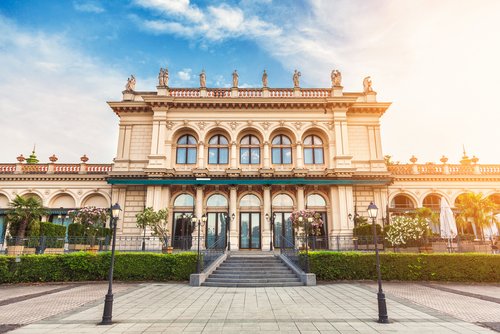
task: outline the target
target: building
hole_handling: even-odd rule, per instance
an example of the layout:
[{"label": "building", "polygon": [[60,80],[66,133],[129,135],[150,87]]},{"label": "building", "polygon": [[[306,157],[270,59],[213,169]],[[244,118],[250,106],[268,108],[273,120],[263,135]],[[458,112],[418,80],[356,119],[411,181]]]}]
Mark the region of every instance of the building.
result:
[{"label": "building", "polygon": [[293,231],[288,218],[293,210],[312,209],[321,214],[325,223],[316,248],[338,248],[338,237],[351,237],[355,214],[366,215],[366,209],[372,200],[380,209],[378,222],[383,225],[390,213],[422,206],[434,206],[442,196],[453,204],[459,194],[468,191],[480,191],[498,200],[500,196],[500,165],[480,165],[473,159],[464,165],[417,165],[416,160],[410,165],[386,165],[381,144],[380,120],[391,104],[377,101],[369,78],[364,78],[364,92],[344,92],[339,77],[332,74],[332,88],[302,88],[295,74],[293,88],[269,88],[265,77],[261,88],[239,88],[236,75],[231,88],[206,88],[204,71],[200,76],[200,88],[172,88],[167,86],[169,80],[161,77],[156,92],[135,92],[135,79],[129,81],[121,101],[108,102],[121,121],[116,156],[112,165],[90,165],[84,155],[80,164],[58,164],[54,155],[48,164],[28,163],[20,156],[17,164],[0,164],[0,218],[15,194],[38,196],[51,211],[50,221],[69,223],[66,213],[69,209],[87,206],[109,207],[113,203],[118,202],[123,209],[118,225],[118,234],[125,236],[138,236],[143,234],[135,225],[135,215],[146,207],[169,208],[173,243],[194,232],[185,217],[207,215],[207,222],[200,232],[205,238],[203,247],[211,247],[216,240],[226,240],[229,234],[232,249],[268,249],[281,243],[280,235],[291,239]]}]

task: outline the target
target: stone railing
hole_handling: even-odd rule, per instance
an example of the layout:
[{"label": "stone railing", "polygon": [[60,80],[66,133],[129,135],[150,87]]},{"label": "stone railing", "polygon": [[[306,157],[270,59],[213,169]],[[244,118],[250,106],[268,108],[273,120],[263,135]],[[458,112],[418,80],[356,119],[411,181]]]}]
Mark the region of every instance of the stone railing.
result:
[{"label": "stone railing", "polygon": [[[322,98],[331,96],[331,89],[325,88],[269,88],[237,88],[237,97],[247,98],[260,97],[288,98],[291,97]],[[232,92],[233,88],[175,88],[168,90],[171,97],[203,97],[228,98],[233,97]]]},{"label": "stone railing", "polygon": [[398,164],[394,165],[389,165],[388,170],[394,175],[413,175],[417,174],[422,175],[440,175],[444,174],[449,175],[470,175],[474,174],[479,175],[500,175],[500,165],[484,165],[474,164],[470,165],[452,164],[444,164],[440,165],[434,164],[403,164],[401,165]]},{"label": "stone railing", "polygon": [[76,164],[58,164],[54,163],[38,164],[32,164],[18,163],[16,164],[0,164],[0,174],[87,174],[106,174],[112,170],[112,164],[88,164],[84,163]]},{"label": "stone railing", "polygon": [[200,90],[196,88],[182,88],[178,89],[171,89],[170,92],[171,96],[174,97],[200,97]]},{"label": "stone railing", "polygon": [[324,89],[313,88],[309,89],[301,89],[301,96],[304,97],[312,97],[316,98],[321,97],[329,97],[331,94],[331,90],[327,89]]}]

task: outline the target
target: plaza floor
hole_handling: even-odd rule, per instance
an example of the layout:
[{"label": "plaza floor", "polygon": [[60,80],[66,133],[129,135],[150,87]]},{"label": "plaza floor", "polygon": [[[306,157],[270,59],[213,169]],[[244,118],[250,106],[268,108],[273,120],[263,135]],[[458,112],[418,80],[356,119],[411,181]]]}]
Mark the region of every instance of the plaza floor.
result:
[{"label": "plaza floor", "polygon": [[273,333],[493,333],[500,320],[500,285],[461,285],[402,283],[383,283],[387,296],[387,305],[390,321],[389,325],[376,323],[377,313],[376,284],[363,282],[322,284],[312,287],[256,288],[226,288],[192,287],[182,283],[172,283],[114,284],[115,295],[112,325],[104,326],[98,324],[102,317],[104,296],[107,288],[106,284],[74,284],[0,287],[0,332],[19,333],[185,333]]}]

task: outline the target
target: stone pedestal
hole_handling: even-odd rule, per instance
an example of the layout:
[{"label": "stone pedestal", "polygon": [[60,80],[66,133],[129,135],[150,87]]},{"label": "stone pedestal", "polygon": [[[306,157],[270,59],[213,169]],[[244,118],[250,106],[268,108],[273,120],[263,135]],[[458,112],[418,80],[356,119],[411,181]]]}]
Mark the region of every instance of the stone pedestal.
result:
[{"label": "stone pedestal", "polygon": [[376,102],[376,97],[377,93],[373,91],[365,93],[366,98],[366,102]]},{"label": "stone pedestal", "polygon": [[234,98],[238,97],[238,87],[232,87],[231,90],[231,97]]},{"label": "stone pedestal", "polygon": [[269,89],[267,87],[263,87],[262,90],[262,96],[265,97],[269,97],[270,95]]},{"label": "stone pedestal", "polygon": [[134,99],[135,93],[134,95],[133,91],[124,91],[122,92],[123,96],[122,100],[125,101],[133,101]]},{"label": "stone pedestal", "polygon": [[207,97],[207,92],[206,88],[202,87],[201,89],[200,87],[200,97]]},{"label": "stone pedestal", "polygon": [[293,96],[296,97],[301,97],[301,92],[300,87],[294,87],[293,92]]},{"label": "stone pedestal", "polygon": [[331,92],[331,97],[339,97],[343,96],[343,86],[333,86]]},{"label": "stone pedestal", "polygon": [[169,96],[169,88],[166,86],[157,86],[157,95],[160,96]]}]

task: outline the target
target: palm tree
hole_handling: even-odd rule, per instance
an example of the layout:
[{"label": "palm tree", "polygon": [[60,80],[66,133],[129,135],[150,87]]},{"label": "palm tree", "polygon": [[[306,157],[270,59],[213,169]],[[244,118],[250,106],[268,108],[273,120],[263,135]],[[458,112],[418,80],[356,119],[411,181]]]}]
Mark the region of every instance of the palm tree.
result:
[{"label": "palm tree", "polygon": [[458,199],[456,205],[457,208],[460,212],[458,216],[459,220],[463,222],[468,220],[469,218],[472,219],[475,225],[481,229],[481,236],[484,241],[484,228],[489,226],[491,223],[491,213],[495,210],[497,205],[490,199],[486,197],[484,197],[482,193],[467,193],[461,195]]},{"label": "palm tree", "polygon": [[[26,230],[31,223],[47,213],[41,202],[35,197],[24,197],[17,195],[15,199],[11,201],[10,205],[10,209],[7,216],[11,226],[11,230],[15,232],[17,238],[16,245],[22,245],[22,240],[25,236]],[[17,229],[13,228],[12,227],[17,227]]]}]

